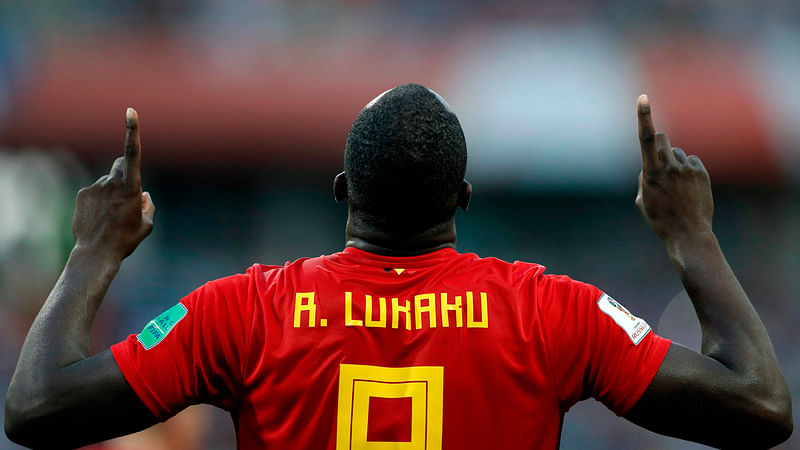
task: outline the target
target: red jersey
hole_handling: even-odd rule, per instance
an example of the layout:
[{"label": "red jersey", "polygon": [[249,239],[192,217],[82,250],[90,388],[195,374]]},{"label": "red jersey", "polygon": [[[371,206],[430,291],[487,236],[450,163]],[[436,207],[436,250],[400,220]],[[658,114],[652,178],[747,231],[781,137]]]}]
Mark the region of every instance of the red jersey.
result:
[{"label": "red jersey", "polygon": [[112,352],[126,380],[156,417],[163,421],[192,403],[210,403],[229,410],[235,422],[238,448],[356,449],[399,448],[436,450],[477,448],[557,449],[564,414],[575,402],[593,396],[621,416],[634,405],[656,374],[670,343],[650,331],[650,327],[596,287],[559,276],[544,274],[544,266],[520,262],[512,263],[444,249],[415,257],[385,257],[350,248],[333,255],[302,259],[282,266],[253,265],[246,273],[209,282],[146,325],[143,331],[112,347]]}]

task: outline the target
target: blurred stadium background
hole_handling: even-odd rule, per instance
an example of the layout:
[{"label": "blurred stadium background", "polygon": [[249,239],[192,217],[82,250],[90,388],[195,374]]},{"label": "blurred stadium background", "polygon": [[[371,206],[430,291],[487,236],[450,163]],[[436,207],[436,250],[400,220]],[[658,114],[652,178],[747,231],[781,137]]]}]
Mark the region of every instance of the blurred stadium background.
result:
[{"label": "blurred stadium background", "polygon": [[[71,211],[75,190],[105,173],[121,150],[125,106],[136,107],[141,117],[144,183],[159,209],[154,234],[125,262],[96,321],[93,345],[98,351],[140,329],[145,322],[207,280],[242,271],[253,262],[275,263],[337,251],[342,248],[345,206],[333,203],[330,183],[342,166],[343,142],[353,117],[373,96],[401,82],[418,81],[440,92],[460,115],[470,151],[468,175],[476,190],[469,213],[459,215],[459,250],[507,259],[535,261],[607,290],[666,336],[698,348],[700,327],[658,240],[639,217],[633,205],[639,162],[633,103],[640,92],[649,93],[657,127],[669,133],[673,144],[702,157],[711,173],[716,195],[716,230],[732,265],[768,326],[799,411],[800,381],[798,278],[800,267],[800,4],[795,0],[763,2],[698,0],[549,0],[545,1],[299,0],[246,1],[200,0],[0,1],[0,390],[5,391],[27,328],[55,280],[71,246]],[[577,405],[566,417],[561,448],[687,449],[698,446],[644,432],[591,401]],[[234,448],[233,426],[225,413],[209,407],[194,407],[153,430],[97,446],[104,449]],[[800,449],[798,434],[779,448]],[[1,436],[0,449],[17,448]]]}]

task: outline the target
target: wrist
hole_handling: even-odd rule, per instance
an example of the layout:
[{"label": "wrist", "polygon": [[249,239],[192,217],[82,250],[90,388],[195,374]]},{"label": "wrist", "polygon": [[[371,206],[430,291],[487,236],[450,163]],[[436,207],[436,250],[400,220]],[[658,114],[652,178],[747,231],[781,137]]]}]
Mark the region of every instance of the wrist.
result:
[{"label": "wrist", "polygon": [[664,242],[669,256],[672,262],[680,272],[708,257],[712,253],[719,252],[719,244],[713,231],[709,228],[681,234],[664,238]]},{"label": "wrist", "polygon": [[78,261],[83,264],[99,265],[105,267],[113,268],[116,272],[119,268],[124,258],[117,252],[110,249],[96,246],[84,245],[80,243],[76,243],[71,252],[69,257],[69,261]]}]

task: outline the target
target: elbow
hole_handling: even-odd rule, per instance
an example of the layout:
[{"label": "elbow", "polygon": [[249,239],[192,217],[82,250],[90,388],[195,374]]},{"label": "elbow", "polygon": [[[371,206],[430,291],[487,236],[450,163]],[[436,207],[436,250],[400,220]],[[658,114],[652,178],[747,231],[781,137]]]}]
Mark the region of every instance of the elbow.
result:
[{"label": "elbow", "polygon": [[4,431],[9,440],[17,444],[30,447],[29,439],[26,430],[30,428],[29,412],[25,409],[25,402],[21,401],[20,396],[10,387],[5,401]]},{"label": "elbow", "polygon": [[42,408],[36,406],[42,404],[36,400],[36,396],[30,395],[26,392],[22,392],[14,388],[13,382],[9,389],[5,401],[4,431],[9,440],[24,447],[39,447],[43,444],[42,439],[47,435],[42,431],[47,429],[46,425],[42,423]]},{"label": "elbow", "polygon": [[793,432],[793,422],[792,417],[790,412],[787,418],[784,418],[776,435],[776,444],[785,442],[789,439]]},{"label": "elbow", "polygon": [[764,416],[768,424],[768,432],[766,438],[770,446],[775,446],[789,439],[793,431],[793,419],[792,415],[791,398],[787,392],[784,397],[770,401],[764,408]]},{"label": "elbow", "polygon": [[8,440],[16,444],[26,447],[31,447],[29,440],[26,436],[24,429],[24,421],[17,415],[6,410],[4,424],[4,430]]},{"label": "elbow", "polygon": [[793,422],[791,400],[788,387],[784,387],[776,389],[768,395],[764,395],[753,405],[752,414],[753,423],[757,424],[755,428],[755,433],[751,436],[758,436],[759,446],[763,446],[768,448],[773,447],[789,439],[793,431]]}]

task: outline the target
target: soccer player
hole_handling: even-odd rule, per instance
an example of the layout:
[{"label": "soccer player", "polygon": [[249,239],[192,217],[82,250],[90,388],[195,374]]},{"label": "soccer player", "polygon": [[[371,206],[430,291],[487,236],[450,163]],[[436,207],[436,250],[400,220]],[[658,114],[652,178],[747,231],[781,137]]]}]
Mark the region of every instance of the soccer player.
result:
[{"label": "soccer player", "polygon": [[467,155],[464,137],[456,116],[441,96],[419,85],[407,84],[382,93],[356,117],[346,142],[344,170],[334,181],[335,198],[348,203],[345,250],[332,255],[301,259],[283,266],[254,265],[244,273],[206,283],[145,325],[142,332],[91,357],[88,342],[92,320],[119,265],[152,230],[154,209],[150,196],[141,190],[138,115],[129,108],[124,157],[117,159],[109,173],[77,194],[73,225],[75,245],[62,274],[28,333],[6,400],[6,432],[12,440],[28,446],[75,446],[137,431],[174,415],[188,405],[205,402],[230,410],[235,423],[239,448],[299,448],[550,449],[558,447],[563,415],[575,402],[593,396],[619,415],[653,431],[719,447],[770,447],[788,438],[793,428],[789,393],[764,326],[727,263],[712,231],[712,198],[708,174],[699,159],[671,146],[666,134],[654,132],[647,96],[640,97],[637,105],[642,166],[636,203],[650,226],[662,240],[695,307],[703,330],[702,355],[654,334],[647,323],[597,287],[547,273],[541,264],[513,263],[456,252],[454,213],[468,205],[472,188],[464,179]]}]

